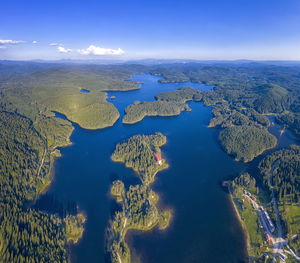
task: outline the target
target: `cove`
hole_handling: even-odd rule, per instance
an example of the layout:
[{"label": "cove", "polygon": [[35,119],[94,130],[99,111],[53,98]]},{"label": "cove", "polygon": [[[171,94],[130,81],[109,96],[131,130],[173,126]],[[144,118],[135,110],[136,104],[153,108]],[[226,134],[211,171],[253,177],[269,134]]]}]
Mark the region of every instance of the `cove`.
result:
[{"label": "cove", "polygon": [[[141,89],[127,92],[108,92],[108,97],[115,96],[113,100],[107,99],[118,108],[121,116],[114,126],[101,130],[92,131],[83,129],[76,125],[71,138],[72,145],[61,149],[62,157],[54,161],[53,180],[47,194],[55,198],[60,204],[76,203],[87,216],[83,238],[75,245],[71,245],[70,252],[71,262],[107,262],[104,253],[105,232],[108,222],[115,210],[119,208],[115,201],[110,197],[109,192],[112,181],[120,178],[127,186],[138,183],[138,179],[132,170],[125,168],[124,164],[111,162],[110,157],[117,143],[137,134],[151,134],[157,132],[163,133],[167,138],[167,144],[161,148],[163,156],[169,165],[169,169],[159,172],[151,188],[160,195],[160,206],[173,208],[174,215],[169,228],[162,232],[155,229],[150,232],[142,232],[128,231],[126,238],[134,258],[138,258],[145,263],[156,262],[245,262],[247,256],[244,235],[228,196],[220,187],[220,183],[246,169],[244,164],[235,162],[232,158],[222,151],[217,141],[218,130],[206,128],[211,117],[211,109],[198,102],[189,102],[192,112],[183,112],[180,116],[168,117],[148,117],[138,123],[131,125],[122,124],[121,120],[124,114],[124,108],[135,101],[153,100],[157,93],[174,90],[182,86],[189,86],[202,90],[210,90],[212,87],[194,83],[175,83],[161,84],[156,81],[160,78],[149,75],[137,75],[132,78],[142,84]],[[47,198],[45,194],[40,199]],[[48,209],[45,204],[44,210]]]}]

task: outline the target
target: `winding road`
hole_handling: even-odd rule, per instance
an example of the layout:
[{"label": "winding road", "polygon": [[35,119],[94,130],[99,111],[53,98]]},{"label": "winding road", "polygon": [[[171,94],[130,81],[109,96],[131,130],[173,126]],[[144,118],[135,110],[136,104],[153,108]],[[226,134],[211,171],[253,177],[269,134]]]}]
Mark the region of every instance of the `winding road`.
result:
[{"label": "winding road", "polygon": [[47,151],[47,149],[45,148],[41,163],[38,170],[37,176],[38,178],[42,167],[44,163],[45,156]]},{"label": "winding road", "polygon": [[287,242],[282,239],[282,228],[280,220],[280,217],[278,209],[277,202],[275,196],[273,185],[273,174],[277,164],[279,160],[276,160],[274,164],[272,166],[270,174],[270,183],[272,194],[272,202],[273,202],[276,214],[278,231],[278,237],[277,242],[274,243],[274,253],[275,251],[273,262],[276,262],[276,259],[278,255],[279,250],[281,250],[283,243],[285,243]]}]

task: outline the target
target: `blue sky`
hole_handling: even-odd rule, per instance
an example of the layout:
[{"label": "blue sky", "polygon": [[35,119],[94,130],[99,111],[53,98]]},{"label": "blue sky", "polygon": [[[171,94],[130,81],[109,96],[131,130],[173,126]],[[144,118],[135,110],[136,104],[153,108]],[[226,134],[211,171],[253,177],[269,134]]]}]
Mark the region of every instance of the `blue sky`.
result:
[{"label": "blue sky", "polygon": [[174,0],[146,1],[124,0],[120,1],[108,0],[67,0],[1,0],[0,9],[0,59],[92,59],[114,58],[119,59],[166,58],[212,59],[219,59],[300,60],[300,0],[200,0],[196,1],[188,0],[178,1]]}]

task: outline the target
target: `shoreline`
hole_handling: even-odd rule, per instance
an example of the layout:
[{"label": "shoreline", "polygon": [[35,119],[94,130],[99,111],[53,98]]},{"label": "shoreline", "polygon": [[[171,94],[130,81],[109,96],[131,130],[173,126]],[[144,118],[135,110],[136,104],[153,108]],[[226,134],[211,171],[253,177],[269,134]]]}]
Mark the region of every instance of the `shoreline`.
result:
[{"label": "shoreline", "polygon": [[74,145],[73,144],[70,140],[70,138],[73,133],[74,130],[74,128],[68,138],[68,142],[59,146],[54,147],[51,151],[50,154],[49,167],[49,171],[47,175],[46,174],[47,181],[39,191],[37,195],[38,195],[35,201],[38,199],[39,195],[45,194],[48,190],[54,178],[54,168],[55,160],[61,157],[62,157],[61,153],[59,152],[60,155],[57,155],[56,150],[60,150],[58,149],[63,148],[70,146]]},{"label": "shoreline", "polygon": [[232,205],[234,209],[236,217],[238,220],[242,228],[245,235],[245,239],[247,247],[247,254],[251,248],[250,240],[250,236],[245,223],[242,219],[240,215],[239,211],[233,199],[233,196],[231,192],[229,190],[229,198],[230,202]]},{"label": "shoreline", "polygon": [[[46,175],[46,181],[37,192],[35,197],[34,198],[34,199],[29,202],[28,207],[31,207],[35,205],[37,201],[42,195],[46,194],[54,180],[55,176],[55,172],[54,165],[55,167],[55,162],[57,159],[62,157],[62,155],[60,151],[60,149],[74,145],[73,144],[73,143],[70,139],[75,129],[74,123],[67,118],[66,118],[71,124],[72,125],[72,129],[70,133],[66,136],[66,140],[64,143],[54,147],[52,149],[48,149],[52,147],[50,146],[47,150],[51,151],[50,152],[49,161],[49,170],[47,174]],[[83,211],[78,207],[78,212],[75,216],[78,221],[80,217],[81,219],[82,229],[80,232],[80,237],[79,237],[75,239],[72,238],[68,240],[67,236],[66,235],[65,244],[66,252],[68,256],[67,259],[67,263],[71,263],[71,259],[72,255],[71,250],[71,246],[77,245],[80,241],[85,231],[85,225],[87,220],[87,216],[85,212]],[[63,221],[67,218],[65,217],[61,219]],[[55,117],[58,118],[60,117]]]},{"label": "shoreline", "polygon": [[[118,116],[114,119],[112,123],[99,127],[98,125],[95,129],[95,127],[89,127],[83,126],[77,122],[72,120],[65,114],[58,111],[50,111],[53,112],[55,114],[57,113],[63,116],[64,116],[65,119],[71,123],[74,128],[74,124],[79,126],[79,127],[83,129],[88,130],[94,131],[103,129],[108,128],[114,126],[116,122],[120,119],[121,116],[120,113],[116,107],[114,106],[118,112]],[[54,117],[59,118],[63,119],[63,118],[56,116]],[[114,103],[106,102],[112,104]]]}]

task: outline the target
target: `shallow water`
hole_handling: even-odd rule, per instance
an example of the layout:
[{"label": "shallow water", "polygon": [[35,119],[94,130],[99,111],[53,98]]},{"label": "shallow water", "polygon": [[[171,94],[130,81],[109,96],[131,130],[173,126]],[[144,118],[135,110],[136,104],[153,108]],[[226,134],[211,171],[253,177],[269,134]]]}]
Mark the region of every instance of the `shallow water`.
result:
[{"label": "shallow water", "polygon": [[[71,137],[72,145],[68,147],[61,149],[62,157],[56,160],[53,171],[54,179],[47,194],[64,204],[70,201],[76,202],[80,208],[87,216],[87,220],[83,237],[78,244],[71,246],[71,262],[105,262],[104,249],[104,240],[105,230],[109,219],[118,207],[113,199],[109,195],[110,186],[113,180],[119,179],[124,181],[126,185],[139,183],[138,179],[132,170],[125,168],[123,164],[111,162],[110,157],[117,143],[136,134],[149,134],[160,131],[167,136],[167,144],[162,147],[162,157],[166,159],[170,167],[156,175],[156,180],[152,187],[159,193],[161,206],[173,209],[174,216],[169,228],[164,231],[154,230],[150,232],[129,231],[126,237],[134,257],[140,258],[142,262],[217,262],[228,263],[246,261],[246,246],[243,233],[227,195],[220,187],[221,181],[236,175],[248,167],[244,164],[236,162],[222,151],[217,142],[217,130],[207,128],[211,115],[210,108],[198,102],[190,102],[191,112],[183,112],[180,116],[170,117],[148,117],[135,125],[123,125],[120,118],[113,127],[95,131],[86,130],[75,125],[75,130]],[[158,78],[150,75],[136,75],[133,79],[143,84],[141,89],[127,92],[108,92],[108,97],[115,96],[115,99],[107,99],[119,109],[122,118],[126,106],[137,100],[144,101],[154,100],[154,95],[160,92],[174,90],[181,86],[190,86],[203,90],[209,90],[213,87],[192,83],[177,83],[161,84],[157,82]]]}]

